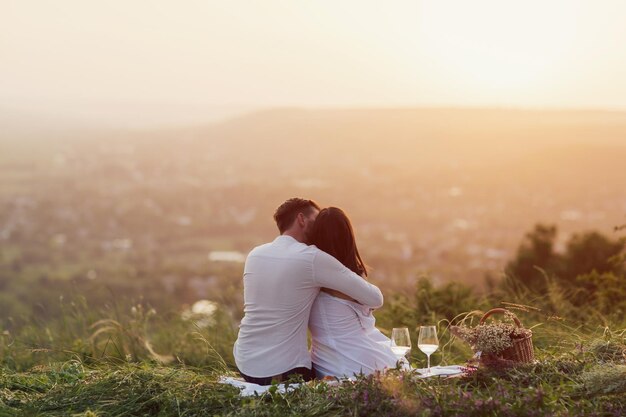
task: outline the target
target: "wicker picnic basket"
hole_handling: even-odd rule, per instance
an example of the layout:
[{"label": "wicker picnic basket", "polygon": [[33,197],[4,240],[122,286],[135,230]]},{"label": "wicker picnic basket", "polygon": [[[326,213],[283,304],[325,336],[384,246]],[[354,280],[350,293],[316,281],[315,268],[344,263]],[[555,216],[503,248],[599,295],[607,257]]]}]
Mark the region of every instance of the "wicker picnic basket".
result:
[{"label": "wicker picnic basket", "polygon": [[[480,360],[481,364],[488,366],[497,365],[507,365],[512,366],[519,363],[530,363],[534,361],[534,353],[532,339],[532,333],[527,336],[522,338],[512,338],[513,345],[496,355],[485,354],[481,356]],[[494,308],[485,313],[480,320],[479,325],[484,324],[487,319],[494,314],[500,313],[509,315],[513,320],[517,327],[523,328],[522,324],[515,314],[510,311],[503,308]]]}]

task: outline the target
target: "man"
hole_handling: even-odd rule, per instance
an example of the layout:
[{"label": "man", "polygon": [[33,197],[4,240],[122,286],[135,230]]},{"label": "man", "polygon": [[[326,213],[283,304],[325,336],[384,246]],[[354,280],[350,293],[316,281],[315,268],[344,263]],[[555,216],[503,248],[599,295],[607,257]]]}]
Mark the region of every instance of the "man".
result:
[{"label": "man", "polygon": [[312,304],[322,287],[339,291],[372,308],[379,308],[383,303],[383,298],[380,290],[347,268],[333,257],[315,247],[307,245],[309,235],[320,208],[314,201],[297,198],[291,198],[278,207],[274,215],[280,234],[273,242],[256,247],[248,255],[244,269],[244,314],[233,350],[237,367],[246,381],[268,386],[273,381],[286,380],[290,375],[299,374],[306,380],[312,379],[314,375],[307,343],[307,327]]}]

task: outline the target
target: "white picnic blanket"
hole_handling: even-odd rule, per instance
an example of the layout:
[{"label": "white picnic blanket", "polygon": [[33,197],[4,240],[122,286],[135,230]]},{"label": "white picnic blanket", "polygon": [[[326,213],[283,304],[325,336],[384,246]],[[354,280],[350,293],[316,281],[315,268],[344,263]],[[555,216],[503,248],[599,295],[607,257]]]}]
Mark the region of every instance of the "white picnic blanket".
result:
[{"label": "white picnic blanket", "polygon": [[[261,395],[268,391],[272,386],[270,385],[260,385],[243,381],[237,378],[229,377],[222,376],[218,381],[219,383],[231,385],[236,387],[240,389],[240,396],[251,396],[257,394]],[[284,393],[289,392],[300,386],[300,384],[290,384],[287,388],[286,384],[278,384],[277,387],[278,387],[277,392]]]},{"label": "white picnic blanket", "polygon": [[[267,392],[272,386],[268,385],[265,386],[247,382],[237,378],[222,376],[217,382],[234,386],[240,389],[240,396],[252,396],[256,394],[261,395]],[[277,384],[277,392],[284,394],[285,393],[290,392],[300,387],[300,383],[295,383],[288,386],[285,384]],[[344,377],[331,380],[324,380],[323,382],[328,385],[335,386],[340,384],[345,381],[355,381],[356,377]]]},{"label": "white picnic blanket", "polygon": [[[256,394],[261,395],[267,392],[273,386],[269,385],[265,386],[247,382],[233,377],[222,376],[218,381],[219,383],[231,385],[240,389],[240,396],[252,396]],[[414,369],[419,378],[426,378],[434,376],[450,376],[460,374],[464,372],[462,365],[450,365],[448,366],[431,366],[431,375],[426,375],[427,369],[423,368]],[[299,383],[287,384],[277,384],[277,392],[284,394],[297,389],[300,385]],[[337,385],[346,380],[354,381],[356,379],[354,378],[344,378],[333,380],[323,381],[330,385]]]},{"label": "white picnic blanket", "polygon": [[429,376],[427,373],[427,368],[418,368],[414,370],[419,373],[418,377],[422,378],[426,378],[434,376],[449,376],[461,374],[464,372],[464,368],[460,365],[450,365],[446,366],[431,366],[431,373]]}]

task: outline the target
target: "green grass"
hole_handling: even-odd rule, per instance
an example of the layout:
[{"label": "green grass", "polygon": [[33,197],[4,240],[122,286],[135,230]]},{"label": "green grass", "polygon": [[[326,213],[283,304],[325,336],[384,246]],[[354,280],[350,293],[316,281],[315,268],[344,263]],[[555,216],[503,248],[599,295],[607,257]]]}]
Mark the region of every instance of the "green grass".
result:
[{"label": "green grass", "polygon": [[[481,369],[463,378],[435,379],[418,379],[399,371],[391,371],[386,374],[358,378],[356,382],[333,386],[321,382],[305,385],[286,395],[273,391],[261,396],[241,398],[236,388],[217,383],[221,375],[234,374],[235,369],[230,351],[236,334],[234,324],[225,311],[219,311],[208,327],[199,327],[174,315],[160,314],[142,306],[124,310],[119,307],[106,311],[90,311],[85,304],[71,303],[65,307],[61,321],[27,325],[17,333],[0,329],[0,416],[190,416],[223,415],[241,416],[308,415],[414,415],[435,416],[626,415],[626,330],[591,324],[575,327],[563,322],[550,320],[536,324],[534,334],[537,363],[509,369]],[[433,363],[463,363],[472,354],[462,342],[450,339],[444,320],[440,324],[442,348]],[[415,348],[412,359],[415,366],[424,366],[424,357]]]},{"label": "green grass", "polygon": [[26,372],[15,372],[5,369],[0,372],[0,415],[48,416],[122,416],[126,415],[169,416],[229,415],[236,416],[312,415],[414,415],[437,416],[456,415],[481,416],[574,415],[622,415],[626,410],[626,365],[599,360],[592,352],[582,352],[578,355],[559,357],[544,357],[539,363],[507,370],[479,370],[469,377],[427,380],[412,378],[410,374],[394,371],[386,374],[359,378],[356,382],[333,387],[321,382],[304,386],[288,394],[270,392],[265,395],[245,398],[239,397],[235,388],[217,383],[217,377],[224,372],[184,366],[164,366],[153,362],[133,363],[94,363],[89,366],[74,360],[34,368]]},{"label": "green grass", "polygon": [[[354,382],[333,386],[320,382],[305,385],[285,395],[273,390],[261,396],[242,398],[234,387],[218,384],[220,375],[237,375],[232,353],[238,321],[227,306],[221,306],[207,321],[198,316],[184,321],[179,310],[157,311],[145,304],[126,305],[120,302],[97,308],[89,306],[84,297],[61,301],[56,318],[41,317],[23,321],[0,320],[0,416],[205,416],[216,415],[249,416],[419,415],[428,416],[571,416],[626,416],[626,324],[623,317],[603,315],[590,306],[584,311],[568,302],[555,291],[540,299],[531,299],[542,308],[510,304],[525,326],[532,329],[537,362],[508,369],[481,368],[463,378],[423,379],[395,370],[383,375],[360,377]],[[447,326],[461,319],[474,326],[482,312],[449,317],[458,308],[479,308],[485,310],[498,303],[492,298],[471,298],[454,286],[440,290],[418,285],[417,298],[389,296],[385,307],[376,313],[378,326],[383,329],[405,325],[412,329],[419,323],[439,323],[440,348],[432,357],[433,364],[462,364],[472,356],[471,349],[461,341],[452,338]],[[411,354],[412,365],[423,368],[427,358],[415,348]]]}]

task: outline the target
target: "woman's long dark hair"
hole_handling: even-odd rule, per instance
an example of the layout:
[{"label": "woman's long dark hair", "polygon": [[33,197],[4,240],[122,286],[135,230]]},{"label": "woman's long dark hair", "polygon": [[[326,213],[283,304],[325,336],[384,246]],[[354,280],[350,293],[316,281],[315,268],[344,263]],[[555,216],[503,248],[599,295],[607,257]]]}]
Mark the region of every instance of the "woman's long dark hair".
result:
[{"label": "woman's long dark hair", "polygon": [[367,269],[360,255],[357,247],[353,230],[350,220],[342,209],[335,207],[323,208],[319,213],[313,226],[311,237],[311,242],[321,250],[333,256],[349,269],[363,277],[367,276]]}]

